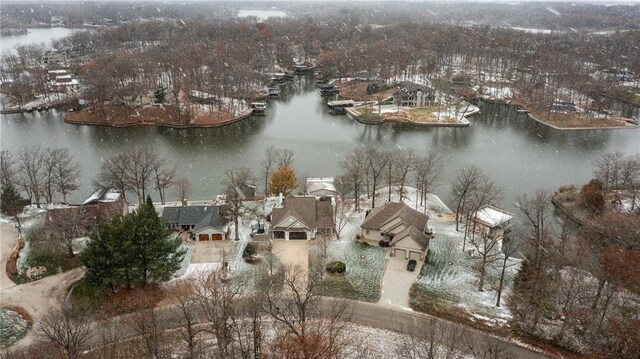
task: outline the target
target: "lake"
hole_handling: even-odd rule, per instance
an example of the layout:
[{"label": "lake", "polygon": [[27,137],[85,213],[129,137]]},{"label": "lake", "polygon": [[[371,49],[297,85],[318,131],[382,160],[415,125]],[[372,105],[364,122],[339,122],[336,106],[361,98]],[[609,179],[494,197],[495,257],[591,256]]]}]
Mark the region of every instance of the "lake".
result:
[{"label": "lake", "polygon": [[28,34],[23,35],[5,36],[0,37],[0,54],[8,51],[14,54],[16,53],[15,48],[17,45],[36,44],[44,43],[49,47],[51,40],[61,38],[71,34],[80,29],[76,29],[57,27],[53,28],[32,28],[28,29]]},{"label": "lake", "polygon": [[[47,147],[68,147],[81,165],[80,189],[69,198],[78,203],[90,195],[92,181],[99,172],[101,163],[110,156],[135,146],[145,146],[174,161],[180,169],[180,174],[188,177],[193,185],[192,199],[210,199],[220,192],[224,171],[235,166],[253,167],[255,176],[260,177],[258,165],[267,147],[289,148],[295,152],[294,165],[299,176],[316,177],[334,176],[340,173],[340,160],[357,146],[372,145],[382,150],[413,149],[419,154],[438,153],[445,163],[440,186],[433,191],[448,203],[450,184],[459,169],[472,165],[480,167],[504,188],[503,206],[513,211],[516,196],[543,188],[554,192],[561,184],[586,183],[592,177],[592,161],[607,152],[618,151],[629,154],[640,152],[640,129],[566,131],[555,130],[531,120],[507,106],[480,104],[481,114],[470,119],[471,125],[466,128],[428,128],[402,124],[363,125],[344,116],[333,116],[328,113],[312,79],[298,76],[283,91],[282,99],[270,101],[266,116],[254,117],[222,128],[177,130],[155,127],[112,128],[71,125],[63,122],[63,112],[55,111],[0,116],[0,148],[15,151],[25,146],[38,144]],[[170,199],[177,199],[173,191],[168,191]],[[263,182],[258,179],[259,193]]]}]

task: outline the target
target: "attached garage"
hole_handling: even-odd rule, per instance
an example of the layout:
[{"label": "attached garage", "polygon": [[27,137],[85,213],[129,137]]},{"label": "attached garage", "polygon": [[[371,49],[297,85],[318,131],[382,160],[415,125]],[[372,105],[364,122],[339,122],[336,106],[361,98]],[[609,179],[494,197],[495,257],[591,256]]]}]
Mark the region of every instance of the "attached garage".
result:
[{"label": "attached garage", "polygon": [[406,250],[397,248],[394,247],[394,256],[397,258],[406,259]]},{"label": "attached garage", "polygon": [[196,241],[224,240],[225,238],[225,234],[220,231],[219,229],[212,227],[204,227],[206,228],[202,228],[194,233]]},{"label": "attached garage", "polygon": [[199,234],[198,237],[198,241],[209,241],[210,239],[209,234],[203,233],[205,234]]},{"label": "attached garage", "polygon": [[422,259],[422,254],[419,252],[414,251],[410,251],[409,254],[409,259],[412,259],[417,261],[421,261]]},{"label": "attached garage", "polygon": [[306,232],[289,232],[289,239],[292,240],[306,240],[308,239],[307,234]]},{"label": "attached garage", "polygon": [[216,233],[212,234],[212,240],[223,240],[223,235],[221,234]]}]

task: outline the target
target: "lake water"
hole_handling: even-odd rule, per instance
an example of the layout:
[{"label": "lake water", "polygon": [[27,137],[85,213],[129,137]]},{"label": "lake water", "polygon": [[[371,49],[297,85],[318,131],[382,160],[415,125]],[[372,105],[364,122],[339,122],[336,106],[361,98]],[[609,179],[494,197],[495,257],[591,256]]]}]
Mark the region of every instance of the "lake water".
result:
[{"label": "lake water", "polygon": [[4,36],[0,37],[0,55],[6,51],[9,51],[15,54],[15,45],[37,44],[44,43],[49,47],[51,40],[61,38],[69,35],[78,30],[68,28],[56,27],[54,28],[36,28],[28,29],[28,34],[24,35]]},{"label": "lake water", "polygon": [[274,10],[240,9],[237,16],[240,17],[256,17],[258,20],[263,21],[269,18],[274,17],[287,17],[286,11]]},{"label": "lake water", "polygon": [[[369,144],[383,150],[414,149],[420,154],[435,152],[443,158],[445,165],[440,186],[433,191],[448,203],[450,184],[458,170],[467,166],[476,165],[492,176],[505,191],[503,207],[513,210],[515,197],[542,188],[553,191],[563,184],[587,182],[591,177],[593,160],[605,152],[620,151],[628,154],[640,152],[640,129],[609,130],[561,131],[543,126],[506,106],[480,105],[482,113],[470,119],[471,125],[466,128],[429,128],[400,124],[364,125],[343,116],[329,116],[312,79],[297,77],[283,92],[283,99],[270,102],[267,116],[255,117],[222,128],[178,130],[154,127],[110,128],[71,125],[63,122],[63,112],[55,111],[0,116],[0,148],[16,152],[24,146],[39,144],[45,147],[68,147],[81,165],[80,189],[71,196],[72,201],[79,202],[90,194],[92,181],[99,172],[101,162],[120,151],[125,151],[134,146],[145,146],[176,162],[182,175],[188,176],[193,185],[192,199],[210,199],[220,192],[224,170],[236,166],[254,167],[254,174],[259,178],[258,164],[266,148],[271,145],[295,151],[294,165],[299,175],[310,177],[336,176],[341,172],[339,162],[356,147]],[[169,190],[170,199],[176,199],[174,192]]]}]

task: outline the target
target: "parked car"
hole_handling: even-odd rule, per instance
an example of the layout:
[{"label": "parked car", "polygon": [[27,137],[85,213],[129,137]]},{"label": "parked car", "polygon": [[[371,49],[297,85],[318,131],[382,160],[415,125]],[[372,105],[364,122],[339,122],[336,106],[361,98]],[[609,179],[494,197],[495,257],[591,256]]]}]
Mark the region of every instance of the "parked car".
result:
[{"label": "parked car", "polygon": [[417,264],[416,260],[412,260],[414,259],[408,261],[407,268],[408,271],[413,272],[415,269]]}]

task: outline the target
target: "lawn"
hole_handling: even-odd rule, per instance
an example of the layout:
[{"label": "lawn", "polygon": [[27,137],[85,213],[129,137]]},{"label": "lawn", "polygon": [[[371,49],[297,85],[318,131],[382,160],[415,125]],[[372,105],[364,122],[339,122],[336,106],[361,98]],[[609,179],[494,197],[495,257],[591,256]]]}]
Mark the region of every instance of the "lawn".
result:
[{"label": "lawn", "polygon": [[611,127],[625,127],[626,123],[623,121],[611,119],[607,119],[598,117],[589,117],[587,114],[578,112],[551,112],[544,110],[532,110],[530,115],[538,121],[553,126],[560,128],[581,128],[588,127],[586,128]]},{"label": "lawn", "polygon": [[430,243],[430,253],[428,262],[423,266],[420,274],[410,293],[410,306],[414,309],[428,312],[437,311],[447,308],[489,323],[504,323],[510,316],[510,312],[504,307],[516,273],[519,267],[519,260],[510,260],[508,264],[515,264],[506,270],[501,307],[495,307],[496,303],[501,261],[495,264],[488,269],[484,292],[477,291],[477,274],[472,267],[476,260],[466,255],[462,250],[462,233],[455,231],[455,222],[449,220],[431,221],[430,226],[434,229],[435,237]]},{"label": "lawn", "polygon": [[[378,302],[381,292],[381,280],[386,266],[385,249],[349,239],[340,241],[330,242],[327,249],[327,262],[340,261],[346,263],[346,273],[333,275],[326,273],[320,293],[325,296],[345,298],[371,302]],[[319,259],[320,243],[311,246],[309,252],[310,270],[317,267],[317,263]]]},{"label": "lawn", "polygon": [[30,327],[29,320],[25,319],[21,314],[9,308],[2,307],[0,310],[0,348],[6,348],[24,337],[28,332]]}]

